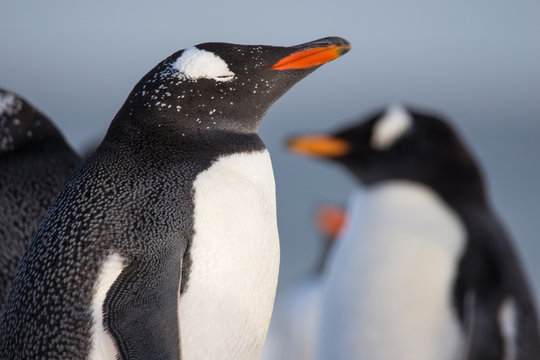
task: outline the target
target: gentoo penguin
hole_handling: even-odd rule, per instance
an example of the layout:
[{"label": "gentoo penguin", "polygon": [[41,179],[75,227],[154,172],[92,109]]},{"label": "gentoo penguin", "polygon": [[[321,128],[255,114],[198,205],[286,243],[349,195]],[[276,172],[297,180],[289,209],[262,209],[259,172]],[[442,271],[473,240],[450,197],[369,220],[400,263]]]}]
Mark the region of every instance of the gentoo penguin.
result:
[{"label": "gentoo penguin", "polygon": [[314,359],[315,349],[317,338],[317,325],[319,321],[321,289],[323,283],[321,277],[328,261],[328,257],[335,245],[335,242],[345,225],[347,216],[343,208],[334,205],[326,204],[318,207],[315,214],[315,223],[323,239],[322,250],[318,264],[310,273],[303,276],[292,285],[285,289],[283,293],[276,302],[266,341],[263,350],[262,360],[309,360]]},{"label": "gentoo penguin", "polygon": [[398,106],[377,113],[361,123],[329,135],[310,135],[292,138],[288,146],[295,152],[328,159],[343,165],[366,189],[353,195],[349,211],[350,222],[334,253],[326,276],[317,353],[319,359],[506,359],[540,359],[540,336],[534,302],[519,260],[508,235],[491,207],[479,165],[458,135],[447,122],[438,116]]},{"label": "gentoo penguin", "polygon": [[0,89],[0,310],[7,294],[18,263],[53,198],[58,192],[66,179],[80,162],[79,158],[66,142],[61,134],[47,117],[22,98],[11,92]]},{"label": "gentoo penguin", "polygon": [[253,359],[260,357],[272,309],[278,273],[279,255],[273,174],[269,155],[257,133],[260,122],[271,105],[292,86],[319,66],[344,54],[351,47],[345,39],[331,37],[291,47],[256,46],[221,43],[205,43],[171,54],[138,82],[113,120],[101,145],[74,173],[55,199],[19,265],[1,321],[0,358],[143,359]]}]

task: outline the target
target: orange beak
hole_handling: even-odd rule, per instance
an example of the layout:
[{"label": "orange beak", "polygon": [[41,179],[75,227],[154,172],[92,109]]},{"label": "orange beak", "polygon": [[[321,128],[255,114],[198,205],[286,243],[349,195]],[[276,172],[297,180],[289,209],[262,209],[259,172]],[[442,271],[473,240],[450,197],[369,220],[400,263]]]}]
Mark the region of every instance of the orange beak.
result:
[{"label": "orange beak", "polygon": [[318,66],[331,61],[341,56],[351,49],[350,43],[344,43],[342,44],[330,44],[307,49],[296,52],[283,58],[271,67],[270,70],[285,70],[304,69]]},{"label": "orange beak", "polygon": [[351,150],[351,146],[347,141],[332,137],[323,135],[309,135],[307,136],[301,136],[292,138],[287,142],[287,146],[290,151],[297,154],[315,157],[336,157],[348,154]]},{"label": "orange beak", "polygon": [[347,222],[347,216],[346,211],[339,207],[331,205],[323,205],[317,209],[316,216],[316,223],[319,230],[324,235],[333,239],[337,238],[345,226]]}]

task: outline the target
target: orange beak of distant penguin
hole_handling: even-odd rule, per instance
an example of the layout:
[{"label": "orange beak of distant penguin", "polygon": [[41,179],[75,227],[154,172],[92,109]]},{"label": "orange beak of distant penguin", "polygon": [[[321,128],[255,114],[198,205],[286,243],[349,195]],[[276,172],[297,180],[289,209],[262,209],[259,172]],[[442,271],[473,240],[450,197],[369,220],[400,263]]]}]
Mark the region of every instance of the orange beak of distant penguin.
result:
[{"label": "orange beak of distant penguin", "polygon": [[305,69],[321,65],[331,61],[341,56],[350,50],[351,45],[347,43],[345,44],[330,44],[326,46],[320,46],[299,51],[285,57],[280,60],[269,69],[271,70],[284,70]]},{"label": "orange beak of distant penguin", "polygon": [[317,209],[316,216],[316,223],[318,228],[321,233],[335,240],[340,234],[344,227],[347,222],[347,216],[346,212],[342,208],[332,205],[323,205]]},{"label": "orange beak of distant penguin", "polygon": [[347,155],[351,150],[351,146],[347,141],[324,135],[309,135],[305,136],[301,136],[288,139],[287,146],[290,151],[297,154],[315,157],[337,157]]}]

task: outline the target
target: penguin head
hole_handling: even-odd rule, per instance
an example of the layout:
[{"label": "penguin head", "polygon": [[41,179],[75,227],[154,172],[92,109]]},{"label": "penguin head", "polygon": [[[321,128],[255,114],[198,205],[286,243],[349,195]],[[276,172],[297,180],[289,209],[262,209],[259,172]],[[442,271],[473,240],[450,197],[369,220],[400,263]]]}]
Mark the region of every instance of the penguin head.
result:
[{"label": "penguin head", "polygon": [[451,188],[459,181],[473,185],[481,184],[481,175],[475,160],[447,121],[441,117],[401,106],[391,106],[383,111],[379,111],[356,124],[329,135],[310,135],[293,137],[288,140],[288,146],[291,151],[299,154],[328,159],[344,166],[364,185],[370,185],[389,180],[408,180],[436,187]]},{"label": "penguin head", "polygon": [[6,90],[0,89],[0,153],[4,153],[22,149],[31,146],[42,143],[43,141],[52,140],[55,142],[60,139],[64,142],[62,135],[60,133],[48,118],[22,98],[16,94]]},{"label": "penguin head", "polygon": [[176,126],[186,130],[195,129],[199,131],[215,129],[242,132],[256,132],[264,114],[275,101],[297,82],[323,64],[339,57],[350,49],[349,43],[342,38],[330,37],[291,47],[240,45],[225,43],[203,43],[174,53],[155,67],[136,85],[119,114],[126,115],[135,120],[149,119],[154,123],[146,125]]}]

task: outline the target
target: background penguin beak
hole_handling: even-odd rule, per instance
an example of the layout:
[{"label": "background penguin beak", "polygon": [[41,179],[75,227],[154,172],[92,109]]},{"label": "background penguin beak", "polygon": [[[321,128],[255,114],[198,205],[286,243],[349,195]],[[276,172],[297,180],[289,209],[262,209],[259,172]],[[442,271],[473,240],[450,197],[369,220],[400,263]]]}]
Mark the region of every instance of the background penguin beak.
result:
[{"label": "background penguin beak", "polygon": [[334,240],[336,240],[339,235],[344,228],[348,220],[346,211],[338,206],[330,205],[323,205],[317,209],[316,214],[316,224],[320,232],[324,235]]},{"label": "background penguin beak", "polygon": [[347,155],[351,152],[351,146],[347,141],[337,138],[325,135],[308,135],[304,136],[299,136],[288,139],[287,144],[288,150],[296,154],[315,157],[335,157]]},{"label": "background penguin beak", "polygon": [[337,37],[329,37],[303,44],[291,47],[295,52],[283,58],[273,65],[269,70],[283,70],[306,69],[322,65],[339,57],[348,52],[351,48],[350,43],[345,39]]}]

